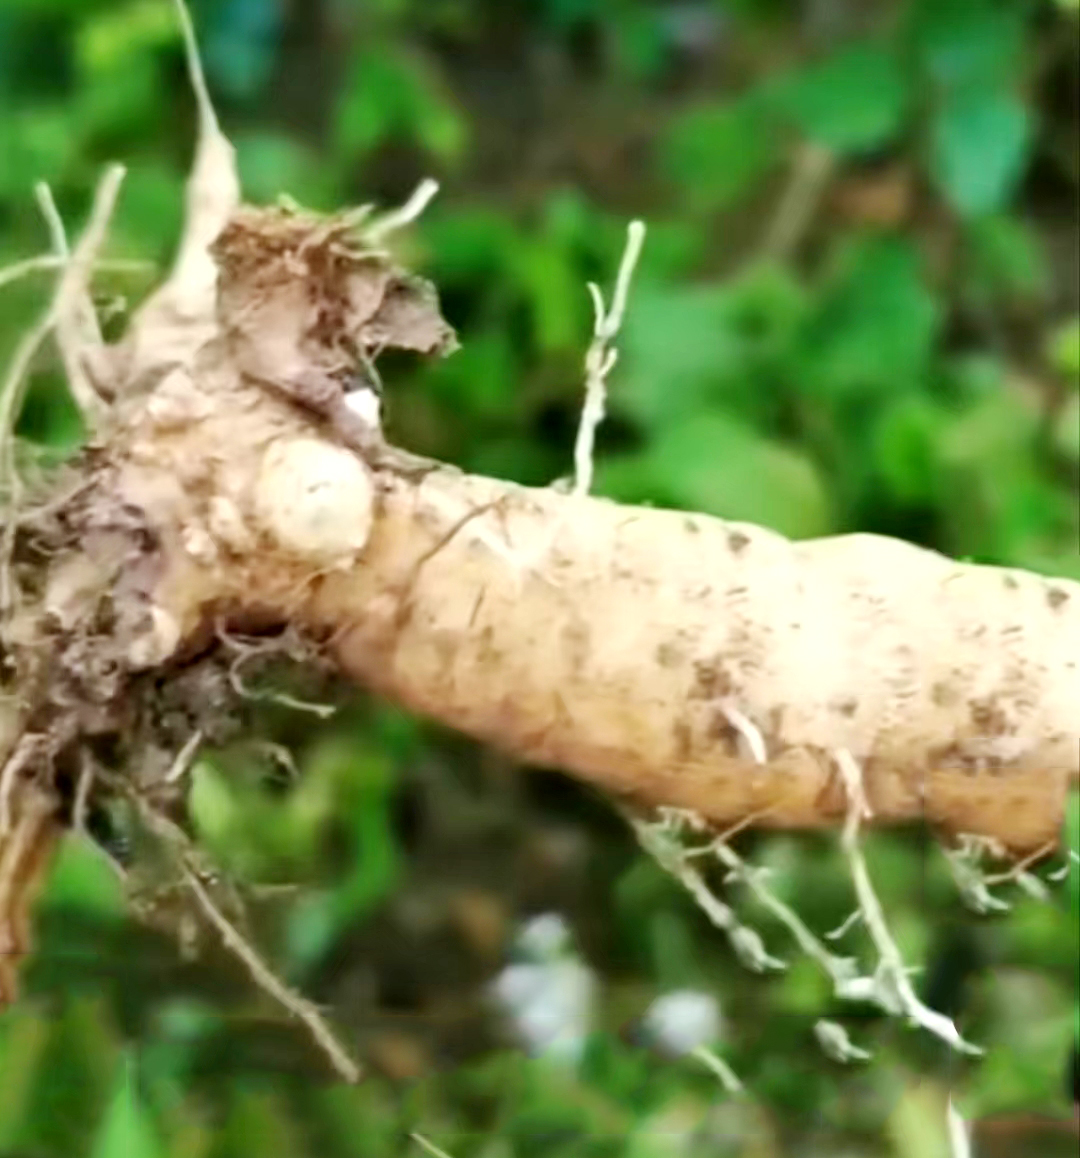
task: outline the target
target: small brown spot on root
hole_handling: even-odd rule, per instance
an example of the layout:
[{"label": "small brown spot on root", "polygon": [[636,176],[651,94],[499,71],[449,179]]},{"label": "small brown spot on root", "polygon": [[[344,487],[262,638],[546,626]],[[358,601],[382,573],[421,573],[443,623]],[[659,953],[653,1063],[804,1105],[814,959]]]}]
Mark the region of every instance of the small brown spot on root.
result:
[{"label": "small brown spot on root", "polygon": [[718,657],[711,660],[699,661],[694,665],[694,688],[691,694],[693,698],[708,700],[718,699],[729,695],[733,689],[733,681]]},{"label": "small brown spot on root", "polygon": [[571,671],[575,673],[580,672],[588,662],[591,648],[591,629],[585,621],[580,619],[573,619],[563,627],[561,634],[561,642],[565,648],[568,661]]},{"label": "small brown spot on root", "polygon": [[751,542],[750,537],[739,531],[730,531],[727,537],[728,546],[732,553],[736,555],[741,554]]},{"label": "small brown spot on root", "polygon": [[693,754],[693,733],[689,722],[684,718],[679,717],[673,722],[672,733],[674,743],[676,760],[680,762],[688,762]]},{"label": "small brown spot on root", "polygon": [[1007,715],[998,703],[990,699],[972,701],[969,707],[969,712],[972,723],[979,733],[986,735],[1003,735],[1010,731]]},{"label": "small brown spot on root", "polygon": [[1060,588],[1051,586],[1047,588],[1046,596],[1047,602],[1051,610],[1058,611],[1068,602],[1070,597],[1069,593]]},{"label": "small brown spot on root", "polygon": [[683,650],[679,644],[671,639],[662,642],[656,647],[655,660],[660,667],[667,669],[679,666],[684,656]]},{"label": "small brown spot on root", "polygon": [[953,685],[944,681],[938,681],[933,684],[931,691],[932,702],[938,707],[947,708],[955,705],[960,700],[960,694]]}]

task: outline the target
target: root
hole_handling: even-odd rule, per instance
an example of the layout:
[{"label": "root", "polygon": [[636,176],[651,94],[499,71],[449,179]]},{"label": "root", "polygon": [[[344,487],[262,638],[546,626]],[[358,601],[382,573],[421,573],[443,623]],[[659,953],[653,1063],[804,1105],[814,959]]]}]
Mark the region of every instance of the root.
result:
[{"label": "root", "polygon": [[951,1158],[971,1158],[972,1154],[970,1131],[968,1125],[957,1110],[951,1097],[948,1102],[946,1119],[947,1125],[947,1134],[951,1152]]},{"label": "root", "polygon": [[599,287],[594,283],[587,284],[594,306],[594,336],[586,355],[586,394],[574,450],[575,474],[572,494],[578,497],[587,495],[591,489],[594,466],[593,459],[596,429],[604,418],[606,401],[606,380],[617,359],[617,352],[612,343],[620,329],[626,309],[631,281],[644,243],[645,224],[636,219],[629,225],[626,245],[620,265],[610,308],[606,307]]},{"label": "root", "polygon": [[249,701],[274,703],[292,710],[310,713],[320,719],[327,719],[333,716],[337,709],[333,705],[304,700],[281,691],[271,689],[263,690],[252,689],[243,680],[241,671],[248,663],[280,654],[290,654],[290,645],[278,639],[244,641],[234,634],[219,630],[218,636],[224,648],[239,653],[228,668],[228,681],[238,698]]},{"label": "root", "polygon": [[115,165],[106,172],[96,192],[89,222],[73,254],[68,252],[66,234],[47,185],[38,185],[37,196],[52,237],[57,264],[61,271],[52,300],[33,326],[23,335],[8,366],[0,392],[0,502],[8,507],[0,537],[0,623],[12,612],[17,599],[10,566],[17,528],[15,512],[25,493],[16,462],[15,429],[20,415],[33,362],[51,333],[55,331],[71,394],[88,425],[101,418],[106,406],[86,375],[85,360],[100,348],[100,334],[93,340],[96,327],[87,287],[126,170]]},{"label": "root", "polygon": [[851,1041],[846,1029],[839,1023],[826,1019],[819,1019],[814,1025],[814,1033],[823,1052],[832,1060],[842,1064],[849,1064],[853,1062],[863,1062],[871,1060],[873,1055],[868,1051],[854,1045]]},{"label": "root", "polygon": [[433,1143],[423,1135],[417,1132],[409,1132],[409,1138],[413,1140],[433,1158],[451,1158],[450,1154]]},{"label": "root", "polygon": [[82,765],[76,786],[76,791],[72,811],[72,828],[77,833],[88,835],[87,823],[89,812],[89,805],[96,779],[96,771],[93,761],[84,753]]},{"label": "root", "polygon": [[760,903],[786,927],[804,953],[818,964],[830,978],[838,995],[858,977],[855,959],[838,957],[829,952],[792,909],[772,893],[765,883],[766,871],[750,866],[723,841],[719,839],[708,846],[713,855],[730,870],[730,879],[744,883]]},{"label": "root", "polygon": [[161,840],[179,869],[181,878],[205,917],[217,932],[225,948],[243,964],[256,985],[306,1027],[313,1040],[342,1079],[354,1084],[360,1080],[363,1071],[338,1040],[324,1017],[314,1004],[288,987],[275,973],[215,902],[204,882],[208,875],[201,859],[185,833],[143,799],[134,796],[133,801],[148,826]]},{"label": "root", "polygon": [[[54,272],[63,268],[67,260],[66,256],[58,254],[45,254],[25,259],[0,269],[0,288],[6,285],[40,272]],[[94,269],[111,272],[146,273],[154,269],[153,262],[135,259],[97,260],[94,265]]]},{"label": "root", "polygon": [[438,182],[430,178],[424,178],[406,202],[399,209],[388,212],[375,221],[364,230],[364,240],[368,244],[376,247],[392,233],[412,223],[422,214],[439,190]]},{"label": "root", "polygon": [[786,962],[768,953],[760,936],[754,930],[740,923],[733,910],[713,894],[701,874],[690,863],[677,839],[683,818],[673,810],[662,810],[660,822],[647,822],[631,816],[630,822],[644,850],[665,870],[684,886],[711,922],[727,935],[739,961],[753,972],[783,971],[787,967]]},{"label": "root", "polygon": [[[48,799],[53,767],[82,769],[73,804],[74,826],[84,830],[92,790],[134,794],[135,775],[70,762],[109,734],[132,766],[144,759],[157,778],[139,805],[161,833],[171,824],[146,803],[158,789],[175,799],[203,737],[214,743],[213,709],[170,723],[139,695],[183,695],[181,656],[204,647],[226,615],[320,640],[341,671],[403,705],[533,762],[558,767],[658,813],[631,822],[644,848],[686,888],[746,966],[760,972],[786,967],[709,887],[699,858],[706,855],[748,888],[829,978],[839,999],[870,1002],[973,1054],[951,1021],[919,1002],[870,880],[860,844],[861,825],[925,818],[949,833],[981,833],[962,845],[956,868],[985,909],[1001,907],[989,888],[1004,883],[1043,894],[1030,866],[1059,827],[1067,787],[1076,777],[1080,584],[964,563],[871,535],[792,543],[762,528],[593,499],[595,443],[645,226],[631,224],[610,303],[590,284],[595,314],[571,487],[530,490],[445,469],[413,475],[356,447],[335,449],[356,469],[355,450],[374,479],[362,536],[341,556],[260,529],[267,449],[300,440],[320,462],[327,448],[300,410],[253,389],[259,353],[301,369],[359,371],[389,346],[443,353],[454,341],[429,288],[376,256],[374,248],[423,212],[437,186],[425,180],[403,206],[371,221],[367,207],[329,220],[239,209],[235,157],[210,105],[186,6],[177,0],[199,116],[199,143],[187,192],[185,233],[170,276],[137,312],[121,344],[103,352],[87,286],[124,173],[114,166],[99,185],[87,229],[72,252],[47,187],[38,190],[60,272],[52,303],[18,346],[0,397],[0,496],[12,506],[0,533],[0,630],[18,685],[20,728],[0,769],[0,862],[7,865],[9,909],[25,904],[31,799]],[[111,391],[146,382],[152,398],[124,397],[123,424],[84,456],[91,493],[55,516],[55,533],[41,533],[24,584],[22,483],[12,437],[36,354],[54,331],[77,404],[96,422]],[[829,950],[729,843],[749,823],[798,829],[834,825],[843,815],[842,847],[859,907],[832,939],[863,921],[877,960],[870,975]],[[305,1024],[342,1076],[359,1075],[312,1006],[281,983],[223,913],[191,847],[171,834],[178,877],[256,982]],[[222,700],[269,699],[325,717],[333,708],[246,685],[245,664],[289,649],[280,639],[247,643],[220,629]],[[826,176],[827,157],[809,153],[770,245],[782,251],[796,242]],[[298,484],[282,497],[287,512],[296,498],[332,542],[355,523],[345,487],[339,504]],[[998,849],[1032,854],[1007,874],[983,875],[977,860]],[[823,1022],[822,1046],[851,1061],[864,1052]],[[399,278],[401,317],[388,310],[383,276]],[[108,352],[112,378],[95,384],[91,358]],[[0,283],[46,267],[34,259],[0,274]],[[53,630],[52,615],[74,624],[85,609],[93,627]],[[689,849],[682,839],[728,829],[723,836]],[[183,380],[171,396],[161,371]]]},{"label": "root", "polygon": [[172,786],[178,784],[186,777],[192,766],[204,738],[203,730],[197,728],[175,756],[164,779],[164,784]]},{"label": "root", "polygon": [[20,778],[42,749],[42,737],[29,733],[22,736],[7,759],[0,773],[0,840],[9,836],[15,825],[15,798],[20,786]]},{"label": "root", "polygon": [[[58,346],[64,363],[68,386],[74,400],[91,428],[106,414],[106,404],[87,372],[87,361],[103,348],[88,290],[91,270],[104,240],[126,171],[122,165],[112,165],[106,171],[96,191],[89,221],[60,277],[54,303],[54,314]],[[56,217],[58,240],[64,235]]]},{"label": "root", "polygon": [[[989,890],[1013,883],[1034,899],[1047,902],[1050,892],[1042,880],[1026,870],[1055,850],[1055,844],[1045,844],[1019,860],[1006,870],[990,874],[983,871],[982,863],[986,856],[1000,861],[1007,859],[1006,851],[996,840],[971,834],[960,834],[956,848],[944,850],[956,886],[965,903],[976,913],[1008,912],[1012,905],[994,894]],[[1056,880],[1055,874],[1049,873],[1047,879]],[[1069,863],[1067,859],[1064,870],[1067,875]]]},{"label": "root", "polygon": [[0,1010],[12,1001],[17,994],[16,976],[17,968],[32,946],[30,908],[42,876],[42,871],[55,845],[60,830],[55,819],[56,802],[52,795],[35,785],[28,785],[19,795],[18,815],[9,821],[10,826],[0,841]]},{"label": "root", "polygon": [[[612,343],[619,333],[627,305],[632,280],[644,243],[646,228],[641,220],[630,222],[626,243],[617,275],[610,308],[606,307],[599,287],[590,281],[587,286],[594,308],[593,337],[585,357],[585,395],[574,445],[574,472],[570,490],[572,499],[581,499],[590,493],[593,480],[596,431],[606,415],[607,378],[617,361],[618,352]],[[526,571],[537,572],[541,563],[548,556],[574,514],[573,505],[568,505],[516,563],[519,576]]]},{"label": "root", "polygon": [[[836,956],[768,886],[765,871],[748,865],[729,845],[727,833],[697,848],[683,847],[682,832],[707,832],[708,826],[700,816],[686,810],[660,808],[655,821],[647,822],[631,817],[631,823],[643,846],[662,868],[679,881],[715,925],[727,933],[739,959],[754,971],[786,967],[784,962],[768,954],[759,935],[739,922],[733,910],[714,895],[690,859],[711,855],[728,869],[728,879],[746,884],[757,900],[787,929],[804,954],[815,961],[832,982],[835,996],[841,1000],[871,1002],[890,1015],[901,1016],[943,1040],[956,1051],[979,1056],[984,1051],[964,1039],[950,1019],[921,1003],[910,982],[909,971],[888,928],[884,913],[871,883],[859,842],[860,823],[871,815],[857,762],[843,749],[834,756],[848,802],[841,842],[859,907],[830,938],[837,939],[858,919],[864,922],[879,961],[872,974],[862,975],[854,958]],[[864,1060],[865,1052],[851,1043],[842,1027],[823,1021],[815,1029],[824,1050],[837,1060]],[[760,764],[766,760],[764,741],[758,729],[741,712],[727,704],[723,713]]]},{"label": "root", "polygon": [[183,867],[185,881],[205,915],[218,932],[225,947],[244,964],[256,985],[306,1026],[312,1037],[340,1077],[352,1084],[359,1082],[363,1072],[338,1041],[323,1016],[313,1004],[287,987],[275,974],[218,908],[191,865],[186,862]]},{"label": "root", "polygon": [[742,1082],[728,1064],[715,1052],[704,1046],[697,1046],[692,1050],[690,1055],[699,1061],[716,1076],[727,1093],[735,1095],[743,1093],[745,1089]]},{"label": "root", "polygon": [[849,753],[842,750],[836,754],[836,761],[848,798],[848,817],[842,832],[841,843],[866,927],[879,955],[879,964],[872,977],[859,978],[849,986],[847,996],[869,998],[890,1013],[903,1014],[908,1020],[940,1038],[959,1052],[980,1056],[984,1050],[962,1039],[951,1019],[923,1004],[914,992],[902,955],[888,928],[883,910],[871,883],[858,838],[861,822],[872,815],[864,793],[861,770]]}]

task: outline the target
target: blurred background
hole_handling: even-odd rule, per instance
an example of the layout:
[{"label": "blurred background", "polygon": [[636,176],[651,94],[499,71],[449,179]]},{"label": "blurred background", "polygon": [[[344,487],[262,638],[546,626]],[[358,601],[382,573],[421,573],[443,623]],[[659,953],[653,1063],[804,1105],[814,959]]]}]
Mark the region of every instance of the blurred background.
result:
[{"label": "blurred background", "polygon": [[[393,440],[469,468],[541,486],[568,473],[592,318],[586,281],[611,285],[631,217],[649,224],[598,447],[598,492],[760,522],[796,538],[858,529],[896,535],[963,557],[1080,578],[1080,96],[1080,4],[1062,0],[190,0],[212,90],[251,201],[287,195],[313,209],[402,201],[425,174],[439,178],[443,192],[401,245],[401,258],[436,281],[464,348],[441,365],[382,364]],[[1078,873],[1040,900],[1017,891],[1011,914],[982,918],[965,910],[930,833],[874,834],[869,865],[922,994],[989,1050],[975,1063],[867,1008],[835,1008],[826,979],[806,960],[769,979],[749,974],[602,799],[552,771],[526,769],[367,698],[344,695],[332,720],[262,706],[194,769],[192,828],[246,896],[251,937],[283,976],[317,1001],[375,1074],[357,1089],[338,1085],[305,1033],[256,990],[208,929],[159,919],[171,882],[135,873],[136,919],[111,868],[90,843],[68,840],[46,886],[22,1000],[0,1018],[0,1154],[9,1158],[421,1158],[425,1139],[455,1158],[711,1158],[719,1155],[944,1157],[946,1097],[981,1125],[976,1155],[1075,1153],[1066,1067],[1077,1028]],[[174,12],[167,0],[0,0],[0,266],[49,250],[32,183],[47,180],[73,234],[107,160],[130,166],[107,256],[151,260],[156,268],[100,276],[99,307],[113,333],[166,266],[178,232],[195,119]],[[772,870],[771,886],[819,932],[840,924],[853,906],[844,866],[832,837],[742,837],[739,851]],[[54,362],[41,360],[19,429],[48,459],[70,452],[82,434]],[[0,349],[6,358],[51,291],[45,276],[0,287]],[[873,1060],[846,1067],[825,1056],[813,1032],[820,1017],[840,1018]],[[738,887],[715,886],[782,956],[791,944]],[[699,1030],[747,1087],[734,1097],[690,1048]],[[519,1026],[498,1009],[497,994],[517,1005]],[[1080,847],[1075,799],[1066,839]],[[868,957],[857,929],[841,944]]]}]

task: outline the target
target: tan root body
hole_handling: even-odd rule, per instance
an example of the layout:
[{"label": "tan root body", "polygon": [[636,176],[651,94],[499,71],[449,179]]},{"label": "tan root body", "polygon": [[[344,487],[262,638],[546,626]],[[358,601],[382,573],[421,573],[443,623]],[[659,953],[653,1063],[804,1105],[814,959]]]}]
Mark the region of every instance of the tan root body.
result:
[{"label": "tan root body", "polygon": [[[95,571],[92,542],[53,563],[47,605],[76,623],[106,577],[115,594],[119,567],[137,590],[121,616],[132,636],[118,643],[134,669],[165,663],[222,616],[293,624],[324,639],[346,673],[400,702],[533,761],[555,765],[641,802],[691,808],[721,825],[753,816],[764,825],[802,827],[836,823],[844,813],[832,753],[849,750],[863,767],[875,821],[900,821],[922,816],[954,832],[980,833],[1022,851],[1053,840],[1080,752],[1080,585],[1015,571],[964,565],[897,541],[862,534],[794,544],[767,530],[696,515],[629,507],[552,489],[530,490],[441,468],[417,475],[368,467],[307,412],[246,376],[241,356],[259,334],[249,326],[235,345],[230,320],[187,369],[172,367],[148,395],[127,398],[111,435],[88,467],[97,524],[134,519],[156,546],[120,564],[110,541]],[[249,253],[259,278],[229,288],[253,318],[277,319],[279,292],[295,303],[316,299],[325,252],[338,244],[326,226],[289,219],[287,243],[306,256],[292,283],[276,284]],[[292,348],[292,361],[330,359],[305,329]],[[269,265],[280,259],[282,236],[273,213],[263,219]],[[244,244],[260,245],[257,220],[247,215]],[[767,763],[748,748],[757,732]]]},{"label": "tan root body", "polygon": [[[893,540],[861,534],[795,544],[761,528],[675,512],[642,509],[437,470],[417,482],[382,474],[366,546],[351,565],[329,567],[326,547],[294,550],[306,532],[293,526],[288,542],[268,543],[257,514],[240,524],[248,548],[218,541],[190,495],[207,455],[228,465],[210,489],[239,512],[264,509],[266,473],[244,467],[275,453],[240,446],[221,420],[229,445],[215,449],[209,417],[179,435],[166,462],[160,444],[134,472],[131,494],[170,490],[169,517],[191,504],[169,535],[179,541],[209,542],[216,567],[180,554],[153,598],[196,632],[214,605],[259,606],[319,634],[347,674],[410,707],[535,762],[555,765],[643,803],[689,807],[722,826],[753,816],[766,826],[811,827],[839,822],[845,805],[832,754],[845,749],[862,765],[876,822],[925,817],[955,833],[978,833],[1021,851],[1054,840],[1080,748],[1080,587],[1016,571],[965,565]],[[361,491],[339,513],[313,502],[311,541],[336,520],[362,537]],[[767,762],[759,765],[740,720],[759,731]],[[354,547],[342,529],[342,559]],[[288,490],[302,494],[306,485],[293,477]],[[327,446],[327,465],[343,452]]]},{"label": "tan root body", "polygon": [[[95,791],[128,792],[163,809],[183,804],[183,775],[175,769],[192,736],[169,733],[155,697],[196,693],[192,729],[212,739],[240,682],[223,640],[290,629],[352,680],[527,760],[559,767],[635,805],[688,810],[718,828],[744,823],[799,829],[842,824],[849,811],[848,762],[859,769],[871,824],[925,818],[949,834],[984,837],[1017,855],[1055,843],[1069,784],[1080,774],[1080,583],[966,564],[896,541],[861,534],[795,544],[765,529],[692,514],[622,506],[588,495],[593,437],[642,227],[635,224],[610,311],[594,288],[597,318],[574,491],[522,488],[419,460],[385,443],[373,409],[349,394],[358,380],[377,383],[376,359],[387,347],[446,354],[455,345],[431,287],[395,266],[385,245],[433,193],[427,182],[398,213],[324,218],[240,207],[233,161],[198,81],[203,133],[189,191],[187,231],[177,264],[113,348],[88,323],[88,282],[120,175],[108,173],[91,228],[61,266],[58,293],[33,342],[53,331],[87,415],[106,409],[92,444],[51,494],[6,512],[0,552],[0,940],[19,953],[28,881],[52,839],[51,812],[72,818],[72,787],[91,741],[112,736],[128,765],[98,771]],[[0,456],[9,495],[22,494],[9,450],[12,405],[0,425]],[[0,1001],[12,985],[0,968]]]}]

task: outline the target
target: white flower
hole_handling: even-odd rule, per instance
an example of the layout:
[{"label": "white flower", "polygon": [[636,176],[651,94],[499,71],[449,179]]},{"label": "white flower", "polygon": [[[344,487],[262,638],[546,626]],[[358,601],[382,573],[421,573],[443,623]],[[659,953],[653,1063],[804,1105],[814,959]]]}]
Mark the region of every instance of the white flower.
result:
[{"label": "white flower", "polygon": [[524,924],[515,941],[515,949],[525,959],[538,963],[552,961],[563,954],[573,952],[571,932],[564,918],[559,913],[546,913],[532,918]]},{"label": "white flower", "polygon": [[650,1041],[656,1047],[673,1057],[688,1055],[697,1049],[715,1044],[721,1036],[721,1020],[719,1007],[715,998],[707,993],[691,990],[677,990],[661,996],[652,1003],[644,1018],[644,1027]]},{"label": "white flower", "polygon": [[547,1057],[563,1064],[575,1065],[581,1061],[588,1035],[595,985],[593,972],[573,954],[570,934],[564,919],[556,914],[545,914],[528,922],[517,938],[516,949],[527,961],[506,966],[490,987],[492,996],[508,1017],[525,1049],[532,1055]]}]

